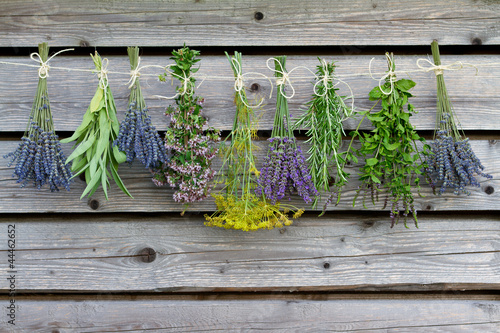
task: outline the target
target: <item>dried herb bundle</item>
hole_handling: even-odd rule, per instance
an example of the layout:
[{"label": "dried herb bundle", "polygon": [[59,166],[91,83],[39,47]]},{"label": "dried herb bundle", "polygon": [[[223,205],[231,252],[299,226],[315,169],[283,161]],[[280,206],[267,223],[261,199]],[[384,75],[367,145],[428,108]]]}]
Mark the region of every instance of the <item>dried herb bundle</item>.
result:
[{"label": "dried herb bundle", "polygon": [[[243,86],[240,91],[235,93],[236,112],[232,130],[228,137],[221,145],[221,150],[223,157],[223,165],[219,174],[225,189],[214,195],[217,207],[217,211],[210,216],[205,215],[207,226],[223,227],[227,229],[239,229],[245,231],[252,231],[264,228],[271,229],[275,227],[281,227],[292,223],[285,212],[280,210],[284,209],[289,210],[295,208],[288,205],[270,204],[262,195],[258,196],[253,193],[257,183],[257,177],[259,173],[256,167],[254,153],[256,148],[252,140],[256,138],[256,121],[253,110],[250,106]],[[235,52],[233,57],[226,55],[231,64],[236,80],[240,80],[241,68],[241,53]],[[298,210],[294,217],[298,217],[302,212]],[[227,173],[222,176],[222,172]]]},{"label": "dried herb bundle", "polygon": [[[367,117],[376,129],[362,134],[357,130],[351,134],[353,138],[358,136],[362,146],[356,153],[365,158],[365,165],[361,168],[360,179],[362,183],[356,193],[353,204],[354,205],[359,195],[363,192],[363,205],[365,205],[365,195],[370,194],[373,205],[378,200],[380,192],[385,196],[384,209],[391,202],[391,213],[392,227],[397,223],[402,215],[406,226],[407,216],[411,216],[418,227],[417,215],[412,192],[412,188],[420,189],[418,176],[423,173],[425,151],[419,151],[416,141],[426,141],[416,132],[409,119],[415,112],[412,104],[407,101],[413,95],[408,91],[415,86],[415,82],[405,79],[396,80],[394,59],[392,54],[386,53],[389,69],[386,81],[382,86],[375,87],[369,94],[370,100],[381,102],[382,109],[377,112],[365,111],[363,119]],[[407,104],[407,111],[403,110]]]},{"label": "dried herb bundle", "polygon": [[[437,87],[437,108],[436,129],[434,135],[434,139],[431,145],[431,154],[427,157],[428,168],[426,168],[426,174],[430,180],[430,184],[435,194],[436,186],[441,186],[438,193],[443,194],[447,188],[453,188],[454,194],[459,195],[460,193],[471,194],[465,187],[470,186],[480,187],[475,175],[479,175],[492,180],[492,176],[483,172],[484,167],[472,150],[469,140],[465,135],[461,129],[455,113],[448,96],[442,71],[436,73]],[[431,47],[435,65],[440,66],[441,64],[438,43],[433,40]]]},{"label": "dried herb bundle", "polygon": [[256,190],[257,195],[265,194],[263,195],[274,204],[284,198],[290,198],[292,193],[297,192],[303,199],[307,203],[312,202],[318,193],[310,175],[306,161],[300,148],[297,144],[291,127],[288,101],[284,94],[284,87],[287,81],[282,78],[285,71],[286,56],[275,58],[275,76],[283,81],[278,88],[276,110],[268,153],[264,161],[259,177],[259,185]]},{"label": "dried herb bundle", "polygon": [[[339,152],[342,142],[343,131],[342,121],[349,117],[352,112],[345,104],[346,97],[337,94],[338,89],[334,83],[334,77],[335,65],[318,58],[322,64],[317,66],[316,74],[318,79],[315,85],[315,91],[310,102],[308,102],[308,110],[294,123],[294,129],[308,128],[306,134],[309,138],[306,142],[310,144],[308,161],[310,166],[311,175],[315,187],[330,194],[325,207],[336,198],[337,205],[340,199],[341,188],[348,182],[349,175],[344,169],[346,162],[353,157],[351,152]],[[316,207],[319,197],[314,200],[313,207]],[[332,166],[336,171],[334,175],[330,171]],[[333,184],[334,191],[329,190]]]},{"label": "dried herb bundle", "polygon": [[62,140],[60,142],[71,142],[76,140],[74,152],[68,157],[66,163],[72,162],[72,171],[77,175],[84,173],[87,185],[81,196],[82,199],[85,195],[92,196],[101,184],[106,198],[108,200],[107,187],[109,184],[108,177],[112,176],[115,182],[122,191],[131,197],[118,174],[118,165],[126,161],[126,155],[122,152],[113,143],[117,138],[119,130],[119,124],[116,114],[116,108],[112,94],[110,89],[105,71],[102,71],[103,67],[103,61],[96,51],[95,56],[91,56],[94,62],[96,70],[99,76],[99,85],[84,116],[81,124],[70,138]]},{"label": "dried herb bundle", "polygon": [[[195,59],[201,52],[184,47],[178,50],[173,50],[171,59],[176,63],[170,67],[172,75],[179,79],[181,85],[177,87],[177,94],[175,100],[175,106],[169,106],[166,111],[171,121],[165,136],[165,147],[170,150],[172,155],[169,164],[154,173],[153,181],[157,186],[168,184],[178,190],[173,194],[174,201],[187,204],[205,199],[210,193],[209,183],[213,179],[215,172],[211,167],[212,160],[217,152],[217,148],[210,144],[220,140],[219,131],[207,126],[207,120],[203,117],[202,112],[204,99],[199,97],[195,96],[195,79],[192,75],[199,70],[192,67],[201,59]],[[167,72],[159,77],[164,82],[171,73]]]},{"label": "dried herb bundle", "polygon": [[[155,170],[164,164],[168,162],[168,158],[164,143],[161,139],[155,127],[152,125],[151,118],[142,93],[138,77],[136,77],[130,92],[128,108],[125,118],[120,125],[118,137],[115,143],[121,151],[126,152],[126,161],[131,164],[136,157],[148,169]],[[139,47],[128,47],[128,53],[132,70],[136,70],[139,62]]]},{"label": "dried herb bundle", "polygon": [[[27,127],[21,140],[22,141],[16,150],[4,156],[4,158],[10,158],[8,165],[9,167],[15,163],[13,177],[17,177],[17,183],[21,183],[21,187],[24,187],[28,182],[33,181],[34,186],[40,189],[44,184],[49,184],[51,191],[58,191],[60,186],[70,191],[70,179],[72,175],[69,167],[65,165],[65,157],[57,136],[54,130],[52,115],[48,95],[47,84],[48,70],[40,74],[37,90]],[[49,48],[47,43],[43,43],[39,45],[39,52],[40,60],[45,63],[48,58]]]}]

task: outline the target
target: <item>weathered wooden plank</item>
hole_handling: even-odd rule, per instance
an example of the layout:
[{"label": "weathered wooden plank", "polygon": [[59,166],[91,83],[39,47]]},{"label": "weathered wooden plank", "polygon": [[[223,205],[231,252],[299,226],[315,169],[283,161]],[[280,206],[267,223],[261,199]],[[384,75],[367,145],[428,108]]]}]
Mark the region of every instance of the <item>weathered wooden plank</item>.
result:
[{"label": "weathered wooden plank", "polygon": [[[19,299],[20,310],[17,314],[15,329],[36,332],[56,331],[61,332],[77,331],[82,332],[143,332],[149,330],[168,332],[182,331],[224,332],[263,330],[277,332],[317,332],[321,331],[344,332],[359,332],[363,331],[378,332],[494,332],[500,330],[500,302],[496,300],[450,300],[434,299],[428,300],[410,299],[355,299],[309,300],[294,299],[276,300],[221,300],[217,299],[209,301],[183,300],[153,300],[140,297],[127,300],[101,300],[97,296],[96,299],[47,301],[41,300]],[[6,318],[6,307],[2,307],[3,318]],[[8,332],[11,325],[4,325]],[[5,305],[9,300],[2,300]]]},{"label": "weathered wooden plank", "polygon": [[[397,290],[495,290],[500,288],[500,221],[498,217],[473,215],[421,216],[419,229],[414,228],[406,229],[400,224],[391,230],[387,217],[377,215],[329,215],[319,218],[314,216],[304,217],[285,229],[247,233],[238,231],[204,227],[202,216],[188,214],[183,218],[170,215],[146,216],[128,214],[110,216],[66,215],[60,216],[20,215],[2,216],[0,220],[0,251],[7,251],[7,226],[14,223],[16,237],[15,268],[19,277],[15,285],[18,292],[107,292],[140,291],[147,292],[226,291]],[[0,291],[7,292],[8,279],[0,279]],[[7,274],[6,265],[1,265],[2,277]]]},{"label": "weathered wooden plank", "polygon": [[[150,173],[137,162],[131,168],[125,164],[120,167],[119,172],[126,186],[135,199],[129,198],[113,184],[108,191],[110,200],[106,201],[101,189],[90,199],[79,199],[85,187],[85,183],[78,178],[73,182],[71,192],[63,191],[52,194],[48,188],[37,190],[30,185],[21,189],[12,177],[13,167],[7,168],[7,160],[3,160],[0,169],[0,212],[24,213],[33,212],[164,212],[172,211],[179,212],[183,209],[182,205],[174,202],[172,198],[173,190],[169,186],[157,187],[150,180]],[[494,178],[490,180],[479,177],[481,188],[471,188],[471,196],[460,195],[456,196],[450,193],[440,196],[433,195],[431,190],[423,180],[422,197],[415,193],[415,206],[417,210],[436,211],[469,210],[500,210],[500,178],[499,171],[500,145],[494,140],[472,140],[472,148],[485,167],[485,171],[491,174]],[[341,201],[337,207],[329,207],[329,210],[361,210],[363,201],[359,200],[356,207],[352,207],[352,202],[357,188],[360,183],[357,179],[357,167],[353,166],[349,171],[352,175],[352,179],[343,191]],[[213,211],[215,207],[213,199],[209,198],[199,203],[195,203],[189,206],[188,211]],[[18,141],[0,141],[0,157],[16,149]],[[267,152],[266,141],[258,141],[260,148],[257,152],[257,168]],[[295,197],[290,203],[309,210],[310,206]],[[383,199],[375,206],[371,205],[369,197],[366,204],[369,209],[381,209],[383,205]],[[218,156],[214,161],[214,169],[218,170],[222,164]],[[66,156],[69,156],[71,144],[64,144]],[[317,207],[322,210],[322,203]]]},{"label": "weathered wooden plank", "polygon": [[2,1],[0,16],[0,47],[34,46],[43,40],[59,46],[119,46],[123,45],[170,46],[184,44],[210,46],[216,45],[227,46],[272,46],[276,45],[305,46],[328,45],[424,45],[437,38],[441,44],[498,44],[500,40],[499,4],[494,1],[461,0],[452,4],[446,1],[419,0],[406,3],[383,0],[372,2],[357,0],[304,2],[299,0],[287,1],[272,1],[260,0],[249,2],[240,0],[206,1],[193,1],[187,7],[185,1],[108,1],[64,1],[60,0],[27,2],[18,0]]},{"label": "weathered wooden plank", "polygon": [[[449,94],[464,129],[473,130],[496,130],[500,128],[499,97],[497,86],[500,79],[500,66],[494,67],[480,67],[478,76],[473,68],[446,72],[446,81]],[[97,86],[97,79],[94,74],[53,69],[48,83],[56,131],[73,131],[78,127]],[[205,97],[205,111],[210,125],[228,131],[233,124],[234,110],[233,98],[234,80],[227,59],[222,56],[203,56],[200,63],[199,82],[206,78],[197,90],[198,95]],[[37,79],[37,69],[0,64],[1,73],[10,79],[0,81],[0,131],[24,131],[36,89]],[[322,54],[327,60],[336,60],[339,76],[365,72],[365,76],[343,77],[353,90],[357,110],[366,110],[374,105],[367,98],[369,91],[379,83],[368,76],[368,66],[371,56],[334,56]],[[410,73],[417,84],[414,90],[413,104],[419,113],[412,118],[413,125],[422,130],[433,130],[435,122],[436,98],[436,83],[433,73]],[[174,86],[159,83],[155,75],[161,73],[161,69],[145,69],[141,80],[144,93],[151,110],[151,114],[158,129],[165,130],[169,120],[163,115],[165,107],[173,102],[159,99],[154,95],[171,96],[175,95]],[[117,103],[119,118],[123,120],[128,98],[127,80],[130,67],[128,57],[110,57],[109,70],[126,74],[109,74],[110,85]],[[269,100],[270,84],[267,80],[249,76],[246,83],[248,87],[257,82],[259,90],[249,92],[250,99],[265,98],[265,106],[256,113],[262,113],[258,128],[271,129],[274,113],[276,89]],[[290,76],[297,94],[290,101],[291,114],[298,117],[302,112],[300,108],[312,97],[312,74],[305,70],[297,70]],[[495,55],[442,56],[444,65],[458,61],[475,64],[500,63],[500,56]],[[93,65],[89,57],[70,57],[61,55],[51,61],[52,66],[86,69],[91,70]],[[243,72],[259,72],[272,77],[273,73],[266,66],[266,56],[244,56]],[[297,66],[305,66],[313,71],[319,63],[316,56],[291,55],[286,63],[289,70]],[[422,56],[401,56],[395,58],[399,70],[417,70],[416,60]],[[143,56],[141,65],[159,64],[164,65],[172,63],[167,57]],[[384,73],[387,67],[384,55],[377,55],[372,70]],[[5,57],[0,60],[32,64],[30,60],[13,57]],[[357,128],[359,117],[345,122],[345,129]],[[340,93],[350,95],[348,88],[340,83]],[[362,128],[369,127],[365,123]]]}]

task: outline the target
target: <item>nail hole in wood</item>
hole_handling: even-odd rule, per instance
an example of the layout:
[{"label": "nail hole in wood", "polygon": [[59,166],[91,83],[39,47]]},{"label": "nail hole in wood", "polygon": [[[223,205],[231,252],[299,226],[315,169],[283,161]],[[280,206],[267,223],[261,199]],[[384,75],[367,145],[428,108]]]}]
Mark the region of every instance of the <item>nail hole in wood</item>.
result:
[{"label": "nail hole in wood", "polygon": [[98,200],[92,199],[89,203],[90,208],[93,210],[97,210],[99,208],[99,204],[100,205]]},{"label": "nail hole in wood", "polygon": [[54,331],[53,329],[51,333],[60,333],[60,331],[56,329],[54,329]]},{"label": "nail hole in wood", "polygon": [[499,140],[488,140],[489,144],[492,145],[496,145],[498,141]]},{"label": "nail hole in wood", "polygon": [[279,233],[280,231],[280,234],[284,234],[286,232],[286,228],[281,228],[283,229],[280,229]]},{"label": "nail hole in wood", "polygon": [[377,4],[373,3],[372,6],[375,10],[376,6],[377,8]]},{"label": "nail hole in wood", "polygon": [[474,38],[473,38],[471,42],[473,46],[474,45],[482,45],[482,41],[481,38],[476,37]]},{"label": "nail hole in wood", "polygon": [[340,240],[341,242],[345,242],[345,237],[341,237]]},{"label": "nail hole in wood", "polygon": [[148,247],[143,249],[138,252],[138,256],[139,260],[145,263],[149,263],[153,262],[156,258],[156,251],[153,249]]},{"label": "nail hole in wood", "polygon": [[52,270],[50,270],[49,273],[50,275],[54,275],[56,273]]},{"label": "nail hole in wood", "polygon": [[375,222],[371,221],[365,221],[367,222],[363,222],[365,223],[363,224],[365,228],[369,228],[374,226]]},{"label": "nail hole in wood", "polygon": [[368,265],[368,261],[363,262],[366,264],[364,265]]},{"label": "nail hole in wood", "polygon": [[257,21],[259,21],[263,19],[264,18],[264,14],[261,12],[255,12],[254,17]]},{"label": "nail hole in wood", "polygon": [[329,269],[330,267],[330,263],[329,262],[325,262],[323,265],[323,266],[325,269]]},{"label": "nail hole in wood", "polygon": [[426,205],[424,209],[428,211],[432,210],[432,206],[431,205],[427,205],[427,207]]},{"label": "nail hole in wood", "polygon": [[257,92],[260,89],[260,85],[256,83],[254,83],[250,86],[250,90],[253,92]]},{"label": "nail hole in wood", "polygon": [[491,186],[487,186],[484,191],[485,191],[486,194],[490,195],[494,193],[494,188]]},{"label": "nail hole in wood", "polygon": [[87,41],[83,40],[81,40],[79,44],[80,44],[80,47],[89,47],[90,45],[91,44]]}]

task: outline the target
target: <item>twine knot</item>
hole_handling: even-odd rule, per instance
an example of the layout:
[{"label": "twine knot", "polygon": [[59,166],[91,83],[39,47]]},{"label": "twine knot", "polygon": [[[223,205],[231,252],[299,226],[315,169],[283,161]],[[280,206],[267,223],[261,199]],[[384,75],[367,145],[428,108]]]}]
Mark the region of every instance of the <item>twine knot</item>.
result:
[{"label": "twine knot", "polygon": [[[459,61],[446,65],[436,65],[429,60],[424,58],[421,58],[417,60],[417,66],[422,70],[426,72],[434,71],[434,72],[436,76],[441,75],[443,75],[444,71],[447,70],[454,71],[463,69],[465,65],[466,66],[472,67],[476,69],[476,76],[478,73],[478,67],[474,65],[466,63],[463,63]],[[427,65],[423,65],[420,63],[424,62],[428,64]]]},{"label": "twine knot", "polygon": [[43,61],[39,53],[35,52],[30,54],[30,58],[35,61],[39,63],[40,63],[40,67],[38,68],[38,72],[39,78],[44,79],[48,77],[49,77],[49,69],[50,71],[49,61],[57,55],[63,52],[69,51],[73,51],[74,49],[72,48],[70,49],[65,49],[57,52],[46,60],[47,61]]},{"label": "twine knot", "polygon": [[[391,57],[388,53],[386,53],[386,57],[388,62],[389,68],[388,72],[380,78],[379,79],[375,78],[372,74],[371,67],[372,63],[375,58],[371,58],[369,65],[369,73],[372,79],[377,80],[379,85],[379,88],[384,95],[389,95],[393,92],[394,88],[394,84],[396,81],[396,74],[394,70],[394,65],[393,61]],[[390,88],[389,92],[384,91],[382,87],[382,82],[385,82],[389,78]]]}]

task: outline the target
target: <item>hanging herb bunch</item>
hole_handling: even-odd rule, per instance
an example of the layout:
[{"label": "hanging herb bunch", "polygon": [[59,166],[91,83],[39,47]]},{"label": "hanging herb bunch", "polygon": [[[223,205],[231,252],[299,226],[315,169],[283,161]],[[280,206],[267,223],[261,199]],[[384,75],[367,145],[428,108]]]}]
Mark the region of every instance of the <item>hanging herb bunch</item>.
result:
[{"label": "hanging herb bunch", "polygon": [[[8,165],[10,168],[15,162],[13,177],[17,177],[17,183],[21,183],[21,187],[26,186],[28,182],[33,182],[34,186],[39,189],[44,185],[48,183],[51,191],[58,191],[60,186],[70,191],[70,180],[72,176],[70,169],[64,163],[66,159],[54,129],[53,120],[49,101],[47,88],[48,66],[42,66],[39,71],[39,78],[36,95],[33,103],[28,124],[23,136],[20,144],[16,150],[4,156],[4,158],[10,158]],[[39,45],[39,56],[42,64],[46,64],[48,58],[49,48],[47,43],[43,43]]]},{"label": "hanging herb bunch", "polygon": [[284,91],[286,81],[285,70],[286,57],[282,56],[275,59],[275,75],[278,79],[278,86],[276,110],[272,132],[269,141],[269,149],[260,172],[259,179],[259,185],[256,190],[257,195],[263,194],[273,205],[284,198],[290,198],[291,194],[297,192],[303,199],[306,203],[310,203],[314,200],[318,193],[309,172],[307,164],[300,147],[296,143],[291,124],[287,98]]},{"label": "hanging herb bunch", "polygon": [[99,79],[99,84],[95,94],[84,116],[81,124],[70,138],[65,139],[60,142],[71,142],[76,140],[73,153],[67,159],[66,163],[72,162],[72,170],[76,176],[84,172],[85,180],[87,185],[81,196],[82,199],[85,195],[92,196],[101,184],[106,199],[108,199],[107,187],[109,186],[109,182],[108,177],[113,177],[114,181],[122,191],[131,197],[118,174],[118,165],[126,160],[126,154],[119,151],[118,147],[112,143],[117,139],[119,128],[119,123],[116,114],[116,108],[111,90],[109,87],[106,72],[106,63],[103,67],[103,61],[97,51],[94,56],[91,54]]},{"label": "hanging herb bunch", "polygon": [[241,83],[235,86],[237,90],[235,96],[236,112],[231,133],[221,145],[221,150],[223,158],[223,165],[219,174],[224,187],[220,192],[214,195],[217,207],[217,211],[210,216],[205,215],[207,226],[223,227],[227,229],[239,229],[245,231],[252,231],[264,228],[269,229],[292,224],[285,211],[296,210],[295,219],[303,212],[294,207],[277,203],[271,204],[261,195],[255,195],[254,191],[257,184],[257,177],[259,173],[256,167],[256,162],[254,154],[256,148],[253,141],[256,137],[256,119],[253,110],[248,101],[241,77],[241,53],[236,52],[232,58],[226,53],[235,76],[236,81]]},{"label": "hanging herb bunch", "polygon": [[[379,193],[385,194],[384,208],[390,203],[390,215],[392,222],[391,228],[403,216],[406,225],[408,215],[410,215],[418,228],[417,213],[412,192],[412,188],[420,189],[418,176],[422,174],[425,166],[425,155],[428,148],[425,144],[423,150],[418,150],[416,141],[426,142],[423,138],[419,136],[410,122],[410,118],[415,112],[412,104],[407,101],[413,95],[408,91],[415,86],[415,82],[405,79],[396,80],[394,59],[392,54],[386,53],[389,69],[384,84],[376,87],[369,93],[369,99],[381,104],[381,110],[377,112],[365,111],[363,119],[367,117],[375,128],[371,131],[360,134],[357,130],[351,134],[353,138],[358,136],[362,147],[357,151],[357,155],[365,157],[365,165],[361,168],[360,179],[362,183],[355,194],[354,205],[359,195],[363,192],[363,205],[365,205],[365,197],[369,193],[373,204],[378,201]],[[407,104],[407,111],[403,109]]]},{"label": "hanging herb bunch", "polygon": [[195,59],[201,52],[184,47],[173,51],[171,59],[176,63],[169,67],[171,71],[161,75],[160,80],[165,81],[170,74],[180,80],[181,85],[177,87],[177,93],[175,99],[175,106],[169,106],[166,111],[166,115],[170,117],[170,124],[165,136],[165,147],[171,151],[171,161],[153,174],[153,182],[159,186],[167,184],[177,189],[173,196],[174,201],[187,204],[205,199],[210,193],[209,183],[213,179],[215,172],[211,167],[212,160],[217,153],[217,148],[211,144],[220,141],[220,135],[219,131],[207,126],[207,120],[203,117],[202,112],[204,99],[199,97],[195,96],[195,79],[192,74],[196,73],[199,69],[192,67],[201,59]]},{"label": "hanging herb bunch", "polygon": [[[308,163],[311,169],[311,178],[317,190],[321,189],[330,195],[324,206],[324,211],[328,204],[335,200],[337,205],[340,200],[341,189],[348,181],[349,175],[344,168],[347,162],[353,158],[351,151],[339,152],[341,146],[344,133],[342,122],[351,115],[353,110],[348,108],[345,103],[346,97],[337,94],[338,89],[334,83],[335,64],[318,58],[321,64],[317,66],[317,81],[314,86],[314,92],[312,100],[308,102],[308,110],[294,123],[294,129],[308,128],[306,134],[309,138],[306,142],[310,144]],[[312,202],[315,209],[319,196]],[[330,171],[333,166],[336,171],[333,175]],[[333,184],[334,190],[329,190]]]},{"label": "hanging herb bunch", "polygon": [[[130,92],[128,108],[125,118],[120,125],[118,136],[114,144],[118,146],[121,151],[126,153],[126,161],[131,164],[136,157],[147,168],[156,171],[159,167],[168,162],[168,158],[164,143],[152,123],[151,118],[142,93],[138,77],[134,76]],[[130,47],[127,49],[129,57],[132,71],[136,70],[139,63],[139,47]]]},{"label": "hanging herb bunch", "polygon": [[[439,194],[444,193],[447,188],[452,188],[456,195],[463,193],[470,195],[470,191],[465,187],[470,186],[480,187],[475,175],[483,176],[488,179],[492,179],[492,176],[483,172],[484,168],[480,161],[472,150],[469,140],[461,130],[455,113],[448,96],[442,71],[436,72],[437,88],[437,111],[436,128],[433,141],[431,144],[431,153],[427,158],[428,167],[425,174],[431,179],[430,184],[435,194],[436,186],[440,186]],[[435,65],[441,66],[438,42],[433,41],[431,47]]]}]

